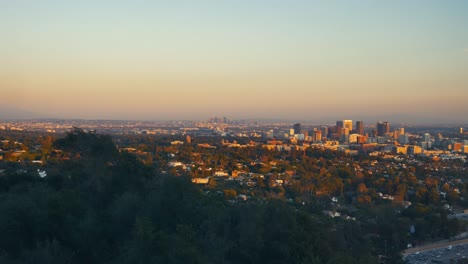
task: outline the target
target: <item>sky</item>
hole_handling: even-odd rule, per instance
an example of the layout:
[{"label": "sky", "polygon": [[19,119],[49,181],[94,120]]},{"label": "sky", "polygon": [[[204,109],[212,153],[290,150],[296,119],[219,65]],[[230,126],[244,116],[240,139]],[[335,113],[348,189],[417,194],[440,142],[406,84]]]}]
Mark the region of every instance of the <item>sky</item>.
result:
[{"label": "sky", "polygon": [[52,0],[0,0],[0,105],[59,118],[164,120],[171,119],[206,119],[211,116],[227,116],[235,119],[250,118],[271,118],[317,120],[369,116],[412,115],[430,120],[468,120],[468,1],[403,0],[385,1],[368,0],[316,1],[243,0],[235,1],[211,0],[188,1]]}]

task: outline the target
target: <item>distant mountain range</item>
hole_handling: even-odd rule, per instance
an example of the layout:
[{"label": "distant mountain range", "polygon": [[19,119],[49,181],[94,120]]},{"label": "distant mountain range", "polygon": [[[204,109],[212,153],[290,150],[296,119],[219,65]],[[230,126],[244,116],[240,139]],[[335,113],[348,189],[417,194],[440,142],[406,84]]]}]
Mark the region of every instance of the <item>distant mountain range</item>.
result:
[{"label": "distant mountain range", "polygon": [[23,119],[33,119],[46,118],[50,118],[50,116],[26,110],[19,108],[8,106],[0,106],[0,119],[2,120]]}]

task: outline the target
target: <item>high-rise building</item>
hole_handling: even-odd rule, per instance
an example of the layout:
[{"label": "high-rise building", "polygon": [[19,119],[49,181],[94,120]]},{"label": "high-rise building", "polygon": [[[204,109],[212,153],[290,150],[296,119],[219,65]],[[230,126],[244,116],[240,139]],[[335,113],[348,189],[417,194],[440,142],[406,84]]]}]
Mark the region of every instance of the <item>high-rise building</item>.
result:
[{"label": "high-rise building", "polygon": [[357,143],[360,144],[365,144],[367,141],[367,136],[359,135],[357,137]]},{"label": "high-rise building", "polygon": [[461,152],[462,150],[463,144],[459,142],[456,142],[452,144],[452,151],[457,152]]},{"label": "high-rise building", "polygon": [[462,153],[467,154],[468,154],[468,146],[466,145],[465,144],[462,148]]},{"label": "high-rise building", "polygon": [[356,124],[356,130],[357,134],[362,135],[364,135],[364,122],[362,121],[357,121]]},{"label": "high-rise building", "polygon": [[314,142],[318,142],[322,141],[322,131],[320,130],[315,130],[313,136],[313,140]]},{"label": "high-rise building", "polygon": [[341,130],[341,128],[344,128],[344,122],[342,121],[336,121],[336,124],[337,130]]},{"label": "high-rise building", "polygon": [[412,145],[410,146],[408,146],[407,150],[407,154],[410,155],[421,154],[422,152],[422,148],[418,146]]},{"label": "high-rise building", "polygon": [[348,142],[349,138],[349,129],[347,128],[343,128],[341,129],[340,140],[342,142]]},{"label": "high-rise building", "polygon": [[377,125],[377,136],[382,136],[382,137],[386,135],[386,134],[390,132],[390,126],[389,122],[378,122]]},{"label": "high-rise building", "polygon": [[353,127],[353,125],[352,120],[343,120],[343,127],[349,129],[347,130],[352,131]]},{"label": "high-rise building", "polygon": [[431,138],[429,133],[425,133],[423,136],[421,143],[421,145],[422,149],[426,150],[431,148],[432,144],[431,142]]},{"label": "high-rise building", "polygon": [[328,127],[324,126],[321,128],[322,133],[322,137],[327,138],[328,138],[329,131]]},{"label": "high-rise building", "polygon": [[349,137],[349,143],[357,143],[358,139],[358,137],[361,135],[355,134],[350,134]]},{"label": "high-rise building", "polygon": [[426,142],[430,142],[430,138],[431,140],[430,135],[429,133],[425,133],[423,136],[423,141]]},{"label": "high-rise building", "polygon": [[405,145],[403,144],[409,144],[410,142],[408,135],[409,134],[401,134],[400,136],[399,134],[398,143]]},{"label": "high-rise building", "polygon": [[399,129],[399,135],[401,135],[405,134],[405,130],[403,127]]},{"label": "high-rise building", "polygon": [[293,128],[294,130],[294,134],[301,134],[301,124],[299,123],[295,123],[297,124],[294,124]]},{"label": "high-rise building", "polygon": [[441,146],[442,143],[444,138],[442,134],[441,133],[437,133],[437,135],[435,137],[434,144],[437,146]]}]

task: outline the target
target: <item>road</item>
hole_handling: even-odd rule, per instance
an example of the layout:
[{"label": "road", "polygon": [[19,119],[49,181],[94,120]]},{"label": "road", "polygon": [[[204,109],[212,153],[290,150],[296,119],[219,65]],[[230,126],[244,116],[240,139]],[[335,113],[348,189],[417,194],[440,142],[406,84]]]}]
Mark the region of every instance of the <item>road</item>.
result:
[{"label": "road", "polygon": [[414,254],[417,252],[422,252],[439,249],[446,248],[451,245],[451,246],[462,245],[468,244],[468,238],[466,239],[450,241],[444,241],[426,245],[407,249],[403,253],[404,256]]}]

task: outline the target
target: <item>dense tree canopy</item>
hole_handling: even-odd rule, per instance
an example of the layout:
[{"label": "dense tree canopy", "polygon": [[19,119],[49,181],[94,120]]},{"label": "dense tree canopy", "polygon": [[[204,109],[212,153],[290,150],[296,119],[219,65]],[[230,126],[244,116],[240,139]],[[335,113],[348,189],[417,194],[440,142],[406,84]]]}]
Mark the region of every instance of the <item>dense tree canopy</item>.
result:
[{"label": "dense tree canopy", "polygon": [[[22,180],[4,180],[0,200],[0,262],[5,263],[261,263],[378,263],[371,245],[362,235],[357,224],[350,223],[334,226],[327,218],[312,215],[306,211],[297,209],[281,201],[272,201],[265,203],[228,203],[223,197],[206,194],[184,177],[160,176],[133,156],[126,153],[119,154],[109,137],[74,128],[67,136],[54,142],[54,146],[80,158],[53,163],[56,172],[42,179],[34,175],[24,175]],[[237,195],[227,192],[230,199]],[[227,162],[221,156],[217,162]],[[349,227],[354,234],[347,234]],[[370,248],[361,248],[365,244]],[[335,246],[339,240],[340,247]]]}]

